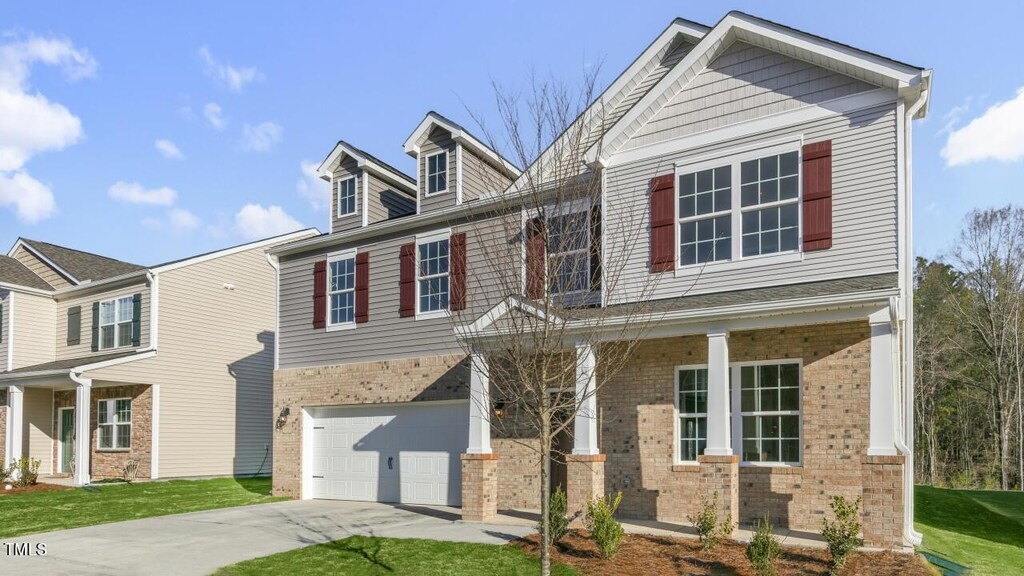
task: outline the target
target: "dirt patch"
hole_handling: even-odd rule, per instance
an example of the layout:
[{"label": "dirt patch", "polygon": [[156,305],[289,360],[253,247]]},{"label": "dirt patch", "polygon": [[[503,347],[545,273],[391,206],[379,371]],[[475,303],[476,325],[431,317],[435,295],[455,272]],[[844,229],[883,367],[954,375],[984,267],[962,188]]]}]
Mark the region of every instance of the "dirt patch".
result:
[{"label": "dirt patch", "polygon": [[6,484],[0,485],[0,496],[7,495],[57,491],[71,489],[71,487],[67,486],[43,483],[37,483],[37,484],[21,487],[14,486],[11,490],[5,490]]},{"label": "dirt patch", "polygon": [[[702,551],[699,543],[693,539],[657,536],[626,535],[618,553],[610,559],[602,558],[597,547],[584,532],[571,532],[553,550],[553,561],[572,566],[585,575],[615,574],[620,576],[675,575],[718,575],[757,576],[745,555],[745,544],[733,541],[728,541],[707,552]],[[876,553],[858,552],[851,555],[841,575],[904,576],[930,576],[934,574],[920,556],[893,552]],[[828,574],[828,553],[824,549],[784,547],[783,554],[777,564],[779,574],[819,575]],[[539,535],[535,534],[512,542],[534,556],[539,556]]]}]

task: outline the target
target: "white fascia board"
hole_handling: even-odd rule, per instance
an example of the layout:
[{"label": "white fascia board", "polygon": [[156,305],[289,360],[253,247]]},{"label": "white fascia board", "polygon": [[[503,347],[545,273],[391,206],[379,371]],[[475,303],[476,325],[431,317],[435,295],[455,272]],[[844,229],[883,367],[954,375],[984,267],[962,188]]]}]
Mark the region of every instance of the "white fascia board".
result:
[{"label": "white fascia board", "polygon": [[150,271],[157,274],[189,266],[254,249],[265,249],[269,246],[275,246],[279,244],[284,244],[321,235],[316,228],[308,228],[285,235],[233,247],[165,265],[152,268]]},{"label": "white fascia board", "polygon": [[344,154],[356,160],[357,167],[367,170],[382,178],[411,193],[415,192],[414,186],[406,179],[404,174],[398,173],[375,162],[369,158],[355,151],[343,143],[339,142],[328,156],[317,169],[317,173],[322,179],[330,181],[333,174],[330,167],[339,161]]},{"label": "white fascia board", "polygon": [[55,291],[38,289],[5,282],[0,282],[0,289],[7,290],[13,292],[20,292],[34,295],[54,297]]},{"label": "white fascia board", "polygon": [[76,278],[64,269],[46,257],[31,246],[23,241],[20,237],[8,253],[8,257],[12,257],[19,247],[23,247],[43,262],[68,279],[74,284],[81,284],[81,281]]},{"label": "white fascia board", "polygon": [[465,325],[456,331],[461,334],[472,335],[483,332],[501,318],[510,312],[517,309],[534,316],[542,320],[546,319],[547,316],[541,308],[528,301],[515,297],[507,297],[477,318],[472,324]]},{"label": "white fascia board", "polygon": [[411,155],[419,155],[423,139],[427,137],[435,126],[441,128],[450,133],[453,140],[458,144],[465,145],[479,155],[489,160],[506,171],[514,179],[521,175],[521,171],[490,148],[459,127],[448,122],[431,111],[420,123],[404,144],[404,150]]}]

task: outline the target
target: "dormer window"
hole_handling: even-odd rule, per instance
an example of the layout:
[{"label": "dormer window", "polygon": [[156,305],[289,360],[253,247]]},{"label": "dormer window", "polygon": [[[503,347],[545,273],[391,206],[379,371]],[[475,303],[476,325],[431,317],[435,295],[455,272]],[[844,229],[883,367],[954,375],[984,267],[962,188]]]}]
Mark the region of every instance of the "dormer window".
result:
[{"label": "dormer window", "polygon": [[355,214],[356,212],[356,179],[355,176],[343,179],[337,181],[336,186],[337,203],[338,207],[338,217]]},{"label": "dormer window", "polygon": [[448,151],[442,151],[428,156],[427,155],[426,162],[427,185],[426,194],[428,195],[447,192]]}]

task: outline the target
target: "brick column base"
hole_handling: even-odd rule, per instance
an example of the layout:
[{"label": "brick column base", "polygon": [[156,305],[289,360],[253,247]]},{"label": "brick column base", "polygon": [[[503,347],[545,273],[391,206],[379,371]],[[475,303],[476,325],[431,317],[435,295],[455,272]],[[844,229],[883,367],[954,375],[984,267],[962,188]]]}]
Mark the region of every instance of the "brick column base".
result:
[{"label": "brick column base", "polygon": [[461,454],[462,470],[462,517],[464,521],[481,522],[491,520],[497,517],[498,477],[498,454]]},{"label": "brick column base", "polygon": [[736,455],[728,456],[717,456],[703,455],[698,457],[700,479],[699,480],[700,490],[703,495],[710,500],[716,491],[719,496],[719,512],[722,518],[730,517],[734,527],[734,533],[739,520],[739,463],[740,457]]},{"label": "brick column base", "polygon": [[570,454],[566,455],[567,483],[566,493],[567,499],[567,513],[572,527],[579,527],[583,525],[587,502],[604,495],[605,463],[607,458],[605,454],[589,455],[576,455]]},{"label": "brick column base", "polygon": [[862,475],[863,497],[862,508],[864,541],[867,546],[883,548],[903,548],[904,501],[903,486],[904,460],[903,455],[889,456],[874,456],[862,455]]}]

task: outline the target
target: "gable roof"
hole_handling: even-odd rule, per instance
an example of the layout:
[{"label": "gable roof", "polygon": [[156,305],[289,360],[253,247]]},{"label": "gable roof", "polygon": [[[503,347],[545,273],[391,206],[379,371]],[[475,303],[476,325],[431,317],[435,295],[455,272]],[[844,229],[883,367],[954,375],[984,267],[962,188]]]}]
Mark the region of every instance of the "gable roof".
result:
[{"label": "gable roof", "polygon": [[29,251],[44,261],[73,284],[80,284],[87,281],[97,281],[138,271],[145,270],[142,266],[82,251],[44,242],[24,238],[20,238],[8,254],[13,254],[19,246],[23,246]]},{"label": "gable roof", "polygon": [[16,259],[5,255],[0,255],[0,284],[7,284],[42,290],[51,290],[54,288],[43,280],[22,263]]},{"label": "gable roof", "polygon": [[419,154],[420,147],[436,126],[450,133],[453,140],[468,148],[514,179],[520,177],[521,170],[496,151],[483,143],[462,126],[434,111],[430,111],[404,143],[404,150],[411,155]]},{"label": "gable roof", "polygon": [[345,156],[350,157],[357,161],[357,166],[388,180],[400,187],[402,191],[415,196],[416,192],[416,180],[410,176],[366,152],[344,141],[340,140],[317,169],[318,173],[322,179],[331,180],[330,169]]}]

